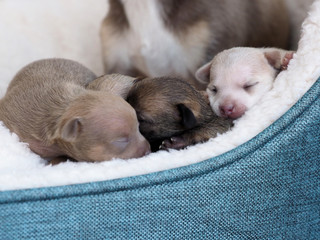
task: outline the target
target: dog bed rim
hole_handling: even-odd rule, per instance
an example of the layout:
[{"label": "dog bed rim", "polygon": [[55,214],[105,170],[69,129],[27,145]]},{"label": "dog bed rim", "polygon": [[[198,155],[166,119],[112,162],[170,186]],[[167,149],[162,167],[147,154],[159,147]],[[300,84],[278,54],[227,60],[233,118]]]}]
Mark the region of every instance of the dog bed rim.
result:
[{"label": "dog bed rim", "polygon": [[[263,146],[276,136],[281,134],[281,130],[285,129],[301,115],[311,107],[313,103],[320,97],[320,76],[315,83],[311,87],[291,108],[272,124],[250,140],[231,150],[218,156],[196,163],[185,166],[152,173],[116,179],[101,181],[61,186],[35,188],[31,189],[10,190],[0,192],[0,204],[15,203],[33,201],[41,201],[52,198],[58,199],[65,198],[69,198],[87,195],[96,195],[123,191],[127,191],[158,186],[167,183],[172,183],[185,180],[191,178],[195,178],[213,171],[216,171],[231,165],[236,162],[241,160],[245,157]],[[228,159],[228,161],[223,160]]]}]

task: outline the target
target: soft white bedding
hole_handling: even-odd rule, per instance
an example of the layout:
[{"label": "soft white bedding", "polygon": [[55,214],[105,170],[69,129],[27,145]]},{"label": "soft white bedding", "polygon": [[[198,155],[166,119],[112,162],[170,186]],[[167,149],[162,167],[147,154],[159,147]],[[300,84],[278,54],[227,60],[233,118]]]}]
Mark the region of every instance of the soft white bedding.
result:
[{"label": "soft white bedding", "polygon": [[[1,124],[0,129],[0,190],[20,189],[49,186],[54,186],[112,179],[148,173],[183,166],[205,160],[230,150],[249,140],[271,124],[290,108],[310,87],[320,75],[320,0],[316,0],[312,7],[309,15],[303,25],[302,37],[299,43],[299,48],[289,66],[287,71],[281,73],[276,80],[274,89],[263,98],[260,103],[245,114],[241,119],[237,120],[232,130],[205,143],[192,146],[185,150],[177,151],[173,150],[169,152],[161,151],[139,159],[124,160],[116,159],[108,162],[96,163],[81,163],[67,162],[54,166],[46,165],[46,161],[30,151],[25,143],[20,143],[18,137]],[[62,57],[77,60],[90,68],[98,75],[102,73],[102,67],[98,34],[100,23],[106,12],[107,7],[106,0],[84,1],[68,0],[43,1],[39,0],[0,0],[0,98],[4,95],[9,82],[19,69],[33,60],[50,57]]]}]

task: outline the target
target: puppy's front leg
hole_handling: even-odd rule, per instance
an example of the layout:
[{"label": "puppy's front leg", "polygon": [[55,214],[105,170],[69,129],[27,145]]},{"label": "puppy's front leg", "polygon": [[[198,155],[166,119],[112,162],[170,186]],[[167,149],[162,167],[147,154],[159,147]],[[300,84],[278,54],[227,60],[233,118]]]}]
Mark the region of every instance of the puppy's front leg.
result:
[{"label": "puppy's front leg", "polygon": [[77,162],[76,161],[68,157],[62,156],[58,157],[56,157],[48,161],[48,165],[52,165],[53,166],[57,165],[61,163],[67,162],[69,160],[73,162]]},{"label": "puppy's front leg", "polygon": [[223,133],[229,130],[232,126],[232,121],[233,120],[216,118],[214,119],[208,123],[202,126],[197,127],[187,131],[180,135],[176,136],[174,136],[169,139],[164,140],[160,146],[161,151],[162,150],[175,149],[179,150],[191,145],[208,141],[211,138],[216,137],[218,133]]}]

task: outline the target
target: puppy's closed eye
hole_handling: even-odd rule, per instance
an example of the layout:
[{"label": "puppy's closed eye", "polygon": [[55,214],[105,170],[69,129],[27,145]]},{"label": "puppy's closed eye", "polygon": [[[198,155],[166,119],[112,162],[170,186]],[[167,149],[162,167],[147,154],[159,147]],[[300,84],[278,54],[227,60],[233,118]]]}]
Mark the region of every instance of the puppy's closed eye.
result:
[{"label": "puppy's closed eye", "polygon": [[111,143],[113,144],[113,145],[121,151],[123,151],[127,146],[130,140],[128,139],[130,138],[124,137],[122,138],[117,139]]},{"label": "puppy's closed eye", "polygon": [[218,90],[216,86],[212,86],[207,88],[214,94],[215,94],[219,91]]},{"label": "puppy's closed eye", "polygon": [[255,82],[253,83],[247,83],[242,87],[247,91],[248,91],[252,89],[252,87],[257,86],[255,85],[259,84],[259,82]]}]

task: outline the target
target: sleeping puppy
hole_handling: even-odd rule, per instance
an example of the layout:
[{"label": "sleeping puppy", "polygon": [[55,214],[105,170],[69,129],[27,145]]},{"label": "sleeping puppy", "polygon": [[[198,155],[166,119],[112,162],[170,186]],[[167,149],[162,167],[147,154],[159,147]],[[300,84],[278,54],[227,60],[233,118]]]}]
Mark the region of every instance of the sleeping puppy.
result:
[{"label": "sleeping puppy", "polygon": [[153,150],[161,148],[166,149],[171,148],[180,149],[197,143],[206,141],[210,138],[214,137],[219,133],[226,132],[231,126],[231,121],[220,118],[215,115],[207,103],[205,96],[198,91],[194,89],[191,85],[184,81],[176,78],[165,77],[159,78],[148,78],[136,80],[127,97],[127,101],[133,106],[136,111],[138,119],[140,123],[140,131],[151,144]]},{"label": "sleeping puppy", "polygon": [[207,84],[207,91],[211,107],[218,116],[222,117],[235,119],[240,117],[259,100],[267,92],[273,87],[273,83],[278,73],[282,70],[286,69],[290,61],[293,57],[293,52],[274,48],[233,48],[224,51],[215,56],[213,60],[201,67],[196,73],[196,78],[200,81]]},{"label": "sleeping puppy", "polygon": [[10,130],[18,135],[21,141],[28,143],[31,150],[44,158],[55,158],[61,156],[67,156],[79,161],[100,161],[109,160],[116,157],[125,159],[141,157],[150,152],[149,144],[139,131],[139,126],[134,109],[125,101],[116,94],[90,90],[85,88],[88,83],[97,78],[89,69],[74,61],[62,59],[48,59],[34,62],[23,68],[14,78],[8,87],[6,95],[0,101],[0,119]]},{"label": "sleeping puppy", "polygon": [[212,56],[225,49],[238,46],[264,47],[264,46],[288,48],[289,21],[287,11],[283,0],[200,0],[195,1],[181,0],[109,0],[109,11],[101,26],[101,38],[105,73],[120,73],[125,75],[154,77],[165,76],[178,76],[203,89],[205,88],[195,80],[194,73],[200,66],[209,61]]}]

